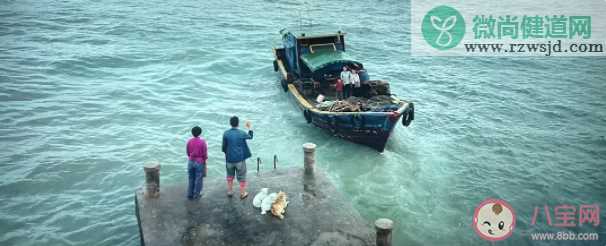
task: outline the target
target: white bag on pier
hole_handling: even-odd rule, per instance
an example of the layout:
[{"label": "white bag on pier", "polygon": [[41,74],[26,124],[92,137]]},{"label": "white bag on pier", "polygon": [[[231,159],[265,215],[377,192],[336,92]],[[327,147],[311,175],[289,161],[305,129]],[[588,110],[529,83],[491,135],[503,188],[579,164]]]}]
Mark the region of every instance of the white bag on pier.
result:
[{"label": "white bag on pier", "polygon": [[256,194],[253,200],[253,206],[256,208],[260,208],[263,200],[268,194],[268,188],[262,188],[261,191]]}]

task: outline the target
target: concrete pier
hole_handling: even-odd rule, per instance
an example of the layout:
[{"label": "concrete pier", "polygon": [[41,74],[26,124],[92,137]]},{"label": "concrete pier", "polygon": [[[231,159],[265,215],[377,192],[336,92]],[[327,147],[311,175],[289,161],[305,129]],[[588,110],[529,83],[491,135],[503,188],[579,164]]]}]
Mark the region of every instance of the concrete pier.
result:
[{"label": "concrete pier", "polygon": [[[139,224],[142,245],[154,246],[159,245],[311,245],[376,245],[375,231],[370,222],[365,221],[344,197],[340,194],[322,171],[316,168],[311,175],[305,175],[305,167],[283,169],[279,168],[257,175],[254,171],[254,161],[249,161],[248,184],[249,197],[243,200],[236,196],[228,198],[226,194],[225,177],[208,177],[204,179],[204,186],[201,199],[196,201],[186,200],[186,184],[164,185],[160,190],[160,195],[155,198],[146,198],[143,189],[138,190],[135,197],[137,217]],[[253,207],[252,200],[261,188],[269,188],[270,192],[286,191],[288,198],[288,205],[283,221],[270,214],[261,215],[259,209]],[[306,157],[306,162],[313,160]],[[185,172],[182,179],[186,180]],[[237,184],[234,188],[237,194]]]}]

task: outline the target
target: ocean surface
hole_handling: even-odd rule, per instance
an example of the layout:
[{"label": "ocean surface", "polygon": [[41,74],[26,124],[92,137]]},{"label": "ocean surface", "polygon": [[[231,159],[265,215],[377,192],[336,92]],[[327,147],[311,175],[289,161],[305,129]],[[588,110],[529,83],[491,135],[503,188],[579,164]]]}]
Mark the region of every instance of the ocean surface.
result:
[{"label": "ocean surface", "polygon": [[[514,234],[499,245],[545,245],[550,242],[530,241],[530,233],[567,231],[600,233],[600,240],[592,245],[606,245],[606,227],[606,67],[606,58],[510,58],[412,57],[410,53],[409,21],[410,7],[409,1],[296,1],[292,0],[238,1],[114,1],[0,1],[0,245],[138,245],[139,239],[133,199],[134,190],[144,184],[143,164],[154,161],[161,163],[162,186],[186,182],[186,158],[184,150],[191,126],[200,125],[209,144],[209,177],[224,177],[224,161],[220,148],[221,136],[233,114],[252,122],[256,137],[250,143],[254,158],[262,158],[268,171],[273,154],[279,155],[279,167],[302,166],[302,143],[318,143],[317,162],[369,223],[382,216],[395,220],[394,245],[492,245],[477,236],[471,227],[474,208],[487,197],[503,199],[513,206],[518,216]],[[271,47],[279,44],[278,31],[286,26],[293,30],[311,24],[311,29],[347,31],[348,51],[364,63],[372,78],[390,80],[394,94],[415,102],[416,119],[408,129],[398,124],[382,155],[369,148],[338,139],[305,123],[303,117],[279,86],[279,76],[273,72]],[[530,223],[535,207],[595,204],[602,206],[600,226],[585,225],[567,229],[551,227],[540,215],[535,226]],[[560,245],[578,245],[589,242],[564,242]]]}]

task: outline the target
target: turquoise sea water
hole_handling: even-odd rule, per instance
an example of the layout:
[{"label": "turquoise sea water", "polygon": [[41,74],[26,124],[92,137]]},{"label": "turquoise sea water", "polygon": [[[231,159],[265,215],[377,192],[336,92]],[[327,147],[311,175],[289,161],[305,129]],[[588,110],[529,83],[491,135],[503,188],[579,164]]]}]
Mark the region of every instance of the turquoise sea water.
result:
[{"label": "turquoise sea water", "polygon": [[[256,131],[251,146],[254,155],[268,163],[276,153],[282,166],[302,165],[302,143],[318,143],[317,165],[327,171],[331,179],[369,222],[383,216],[395,220],[394,245],[490,245],[475,234],[471,227],[473,209],[488,196],[507,200],[519,215],[514,235],[499,245],[542,245],[548,243],[529,240],[530,232],[559,231],[539,217],[537,226],[529,223],[535,206],[597,204],[606,206],[606,58],[470,58],[410,57],[409,2],[397,1],[341,1],[302,3],[298,1],[149,1],[0,1],[0,245],[137,245],[139,241],[132,192],[143,183],[142,165],[153,160],[162,163],[162,185],[185,182],[184,145],[192,125],[201,125],[210,147],[209,177],[222,177],[225,170],[219,140],[232,114],[251,120]],[[382,155],[369,148],[337,139],[305,123],[303,116],[282,91],[272,67],[271,46],[278,43],[277,31],[286,26],[295,27],[311,19],[318,29],[348,31],[349,52],[362,60],[372,77],[390,80],[395,94],[416,103],[416,119],[408,129],[398,126]],[[586,225],[570,229],[576,232],[599,232],[601,240],[593,245],[605,245],[606,227]],[[606,212],[601,212],[602,224],[606,222]],[[563,246],[582,242],[561,242]],[[346,5],[351,11],[339,11]]]}]

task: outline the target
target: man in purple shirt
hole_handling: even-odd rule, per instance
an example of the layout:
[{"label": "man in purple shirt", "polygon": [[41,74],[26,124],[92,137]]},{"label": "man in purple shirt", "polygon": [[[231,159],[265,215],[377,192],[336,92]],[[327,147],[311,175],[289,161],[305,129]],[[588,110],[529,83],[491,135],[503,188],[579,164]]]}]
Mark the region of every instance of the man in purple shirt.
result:
[{"label": "man in purple shirt", "polygon": [[200,137],[202,130],[199,126],[194,126],[191,131],[193,136],[187,143],[186,151],[188,158],[188,173],[189,181],[187,194],[187,198],[191,200],[200,198],[200,192],[202,191],[203,183],[203,175],[204,177],[206,172],[207,150],[207,144],[205,140]]}]

